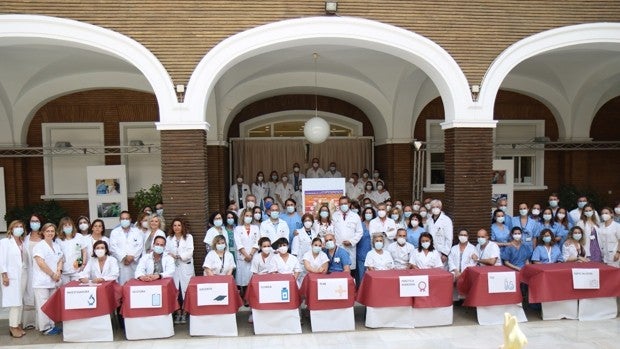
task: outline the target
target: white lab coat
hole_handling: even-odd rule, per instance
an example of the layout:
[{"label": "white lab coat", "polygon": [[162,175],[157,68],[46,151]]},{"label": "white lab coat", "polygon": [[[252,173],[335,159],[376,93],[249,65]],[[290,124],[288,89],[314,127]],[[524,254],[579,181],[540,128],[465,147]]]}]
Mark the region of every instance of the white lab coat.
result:
[{"label": "white lab coat", "polygon": [[410,264],[415,266],[420,269],[439,268],[443,268],[443,263],[441,259],[441,254],[438,250],[429,251],[426,255],[424,250],[420,251],[416,248],[410,258]]},{"label": "white lab coat", "polygon": [[[154,265],[153,252],[151,252],[142,257],[139,262],[136,268],[134,276],[138,278],[145,275],[154,274]],[[162,256],[162,278],[170,278],[174,276],[175,270],[175,263],[174,259],[170,256],[164,253]]]},{"label": "white lab coat", "polygon": [[260,226],[260,237],[268,237],[273,244],[277,239],[284,237],[288,240],[289,236],[289,229],[288,225],[284,220],[278,219],[277,227],[270,219],[262,222]]},{"label": "white lab coat", "polygon": [[193,237],[191,234],[187,234],[185,238],[177,239],[176,235],[167,237],[166,249],[166,253],[171,253],[179,256],[181,258],[175,260],[175,271],[173,276],[175,284],[179,288],[179,284],[184,298],[189,282],[191,277],[195,276],[195,273],[193,259],[194,246],[193,241]]},{"label": "white lab coat", "polygon": [[453,224],[451,219],[442,211],[435,223],[431,215],[427,220],[427,231],[432,235],[433,239],[433,244],[436,250],[445,255],[448,256],[450,252],[452,246],[453,236]]},{"label": "white lab coat", "polygon": [[462,273],[467,267],[476,266],[478,263],[471,258],[472,254],[478,254],[474,245],[468,242],[462,254],[460,251],[460,247],[459,244],[453,246],[448,257],[448,271],[452,272],[456,270]]},{"label": "white lab coat", "polygon": [[603,262],[611,266],[618,267],[620,266],[620,261],[614,261],[614,258],[619,246],[618,242],[620,239],[620,224],[612,220],[611,224],[606,228],[604,221],[600,226],[598,230],[599,242],[603,258]]},{"label": "white lab coat", "polygon": [[386,249],[391,255],[394,262],[394,269],[407,269],[410,259],[414,252],[415,248],[411,243],[405,242],[405,245],[401,246],[397,243],[390,244]]},{"label": "white lab coat", "polygon": [[487,259],[497,257],[496,261],[494,265],[499,267],[502,263],[499,246],[494,241],[488,241],[483,250],[480,245],[481,244],[476,245],[475,249],[476,251],[476,255],[481,259]]},{"label": "white lab coat", "polygon": [[[93,247],[94,243],[98,241],[93,238],[92,235],[83,235],[83,240],[87,242],[87,254],[89,262],[92,259],[96,259],[96,257],[93,257]],[[99,240],[105,241],[108,245],[108,249],[110,245],[110,241],[108,237],[104,236]]]},{"label": "white lab coat", "polygon": [[[362,223],[359,215],[350,211],[346,213],[346,220],[342,211],[338,210],[333,213],[332,218],[332,223],[334,227],[335,238],[337,244],[348,252],[351,259],[351,265],[350,267],[352,270],[356,268],[356,245],[361,239],[363,235]],[[351,246],[345,246],[341,243],[348,240],[351,244]]]},{"label": "white lab coat", "polygon": [[252,275],[251,268],[251,262],[246,262],[243,255],[240,251],[241,249],[245,249],[246,253],[250,254],[252,249],[254,248],[258,250],[258,242],[260,235],[259,227],[255,225],[250,225],[250,229],[249,234],[246,232],[245,225],[236,226],[234,231],[235,243],[237,250],[237,262],[236,281],[238,286],[247,286]]},{"label": "white lab coat", "polygon": [[263,201],[266,196],[268,196],[269,188],[268,184],[265,182],[253,182],[252,185],[251,189],[252,193],[256,198],[257,205],[258,205]]},{"label": "white lab coat", "polygon": [[[39,241],[33,249],[33,259],[36,257],[41,257],[47,266],[54,272],[56,272],[59,261],[64,258],[60,245],[56,241],[52,242],[52,247],[44,240]],[[35,289],[39,288],[52,289],[59,285],[60,281],[57,284],[49,275],[42,271],[35,259],[33,263],[33,288]]]},{"label": "white lab coat", "polygon": [[[58,239],[57,241],[61,247],[65,259],[62,272],[63,276],[66,280],[73,280],[77,278],[78,274],[78,270],[74,266],[74,262],[81,256],[88,251],[88,240],[81,234],[76,234],[72,239]],[[82,263],[87,263],[89,258],[86,258]]]},{"label": "white lab coat", "polygon": [[395,221],[388,217],[385,218],[385,220],[381,220],[381,218],[377,217],[370,221],[369,226],[369,231],[371,238],[374,234],[385,233],[387,237],[385,247],[394,242],[397,230]]},{"label": "white lab coat", "polygon": [[305,228],[301,228],[296,230],[297,234],[293,239],[291,243],[291,253],[299,258],[304,256],[306,252],[311,250],[311,246],[312,240],[318,236],[318,232],[311,228],[310,231],[310,237],[306,232]]},{"label": "white lab coat", "polygon": [[107,256],[102,269],[100,266],[99,259],[95,257],[92,258],[85,268],[80,274],[79,278],[86,278],[90,280],[101,278],[107,281],[114,281],[118,279],[120,271],[118,261],[112,256]]},{"label": "white lab coat", "polygon": [[212,227],[207,230],[203,242],[207,245],[208,245],[210,250],[211,249],[215,248],[214,247],[210,245],[212,244],[214,238],[219,235],[223,235],[225,239],[227,247],[230,246],[228,233],[223,225],[220,232],[216,227]]},{"label": "white lab coat", "polygon": [[[245,205],[247,195],[251,194],[250,188],[247,184],[243,183],[241,184],[235,183],[230,187],[229,194],[229,200],[233,201],[234,200],[239,208],[242,208],[243,205]],[[241,196],[239,196],[239,192],[238,191],[239,185],[241,185]]]},{"label": "white lab coat", "polygon": [[[121,226],[117,227],[118,228],[113,229],[110,235],[110,245],[109,247],[111,255],[117,259],[120,269],[119,280],[119,284],[123,285],[127,281],[133,278],[136,272],[136,268],[138,264],[144,248],[143,233],[138,229],[134,227],[130,227],[126,233]],[[128,255],[134,256],[134,260],[131,264],[127,266],[122,262],[123,258]]]},{"label": "white lab coat", "polygon": [[203,269],[209,268],[215,275],[226,275],[230,272],[236,268],[236,266],[233,255],[229,252],[225,251],[221,260],[219,256],[215,250],[211,250],[207,255],[203,264]]},{"label": "white lab coat", "polygon": [[[4,239],[0,240],[0,273],[7,273],[9,280],[9,286],[1,285],[2,295],[2,307],[17,307],[23,305],[23,290],[21,289],[22,281],[22,276],[28,275],[23,272],[28,266],[24,258],[26,258],[28,254],[22,253],[14,237],[9,237]],[[23,249],[27,249],[25,245],[21,245]]]},{"label": "white lab coat", "polygon": [[366,259],[364,264],[367,268],[371,267],[376,269],[374,270],[390,270],[394,269],[394,262],[390,252],[384,249],[380,255],[374,248],[367,253]]}]

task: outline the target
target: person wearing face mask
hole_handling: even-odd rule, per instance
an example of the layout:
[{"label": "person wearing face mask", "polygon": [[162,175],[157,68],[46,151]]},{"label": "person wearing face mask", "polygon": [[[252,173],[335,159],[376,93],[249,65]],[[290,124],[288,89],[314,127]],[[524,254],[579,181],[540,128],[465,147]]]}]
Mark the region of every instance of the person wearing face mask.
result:
[{"label": "person wearing face mask", "polygon": [[263,221],[260,226],[260,237],[268,237],[270,241],[274,241],[282,237],[287,238],[289,237],[289,228],[286,222],[280,218],[279,204],[274,203],[271,208],[270,216],[268,220]]},{"label": "person wearing face mask", "polygon": [[325,177],[325,171],[320,167],[318,158],[313,158],[312,160],[311,167],[307,170],[306,175],[307,178],[321,178]]},{"label": "person wearing face mask", "polygon": [[[189,283],[191,277],[195,276],[194,261],[193,263],[194,246],[193,237],[189,232],[184,221],[180,218],[175,218],[171,223],[167,233],[166,253],[174,259],[175,265],[175,271],[173,275],[175,285],[179,291],[179,308],[183,309],[183,303]],[[174,319],[174,324],[183,324],[187,322],[187,313],[185,310],[179,310]]]},{"label": "person wearing face mask", "polygon": [[555,243],[554,236],[553,232],[549,229],[544,229],[541,232],[539,244],[537,246],[534,250],[531,259],[533,264],[546,264],[562,262],[562,254],[559,248]]},{"label": "person wearing face mask", "polygon": [[[545,208],[540,216],[540,219],[538,223],[537,228],[534,233],[534,235],[536,238],[540,237],[542,230],[547,229],[553,231],[554,239],[557,234],[558,225],[555,222],[553,218],[554,217],[553,212],[550,208]],[[539,238],[534,244],[535,247],[540,241]]]},{"label": "person wearing face mask", "polygon": [[242,208],[236,211],[239,216],[242,216],[244,211],[247,210],[252,210],[256,207],[260,207],[257,204],[257,200],[255,195],[253,194],[248,194],[245,199],[246,200],[244,206],[244,208]]},{"label": "person wearing face mask", "polygon": [[348,252],[351,262],[351,270],[356,270],[356,247],[363,235],[363,231],[361,219],[359,215],[354,213],[350,210],[351,205],[350,200],[346,195],[339,198],[339,209],[334,212],[332,216],[333,228],[334,234],[336,238],[336,244],[344,249]]},{"label": "person wearing face mask", "polygon": [[86,268],[79,274],[80,282],[85,283],[91,282],[96,283],[101,283],[105,281],[114,281],[118,279],[119,273],[119,267],[118,262],[114,257],[110,256],[109,248],[107,242],[100,240],[94,243],[92,257]]},{"label": "person wearing face mask", "polygon": [[265,197],[269,195],[269,189],[268,185],[265,181],[264,175],[262,171],[258,171],[256,175],[255,180],[252,184],[251,189],[251,194],[255,197],[256,201],[262,208],[262,204]]},{"label": "person wearing face mask", "polygon": [[378,180],[380,181],[377,181],[375,186],[377,190],[373,193],[374,197],[370,199],[372,199],[375,203],[378,203],[390,201],[391,197],[390,193],[386,190],[384,183],[382,180]]},{"label": "person wearing face mask", "polygon": [[411,216],[411,218],[407,227],[407,241],[411,244],[416,248],[418,248],[419,238],[421,234],[425,232],[425,228],[421,225],[422,217],[416,213]]},{"label": "person wearing face mask", "polygon": [[224,234],[225,238],[227,237],[226,242],[227,240],[227,250],[236,258],[236,249],[234,235],[234,231],[238,223],[238,218],[237,214],[233,211],[226,211],[226,220],[224,229],[226,234]]},{"label": "person wearing face mask", "polygon": [[584,244],[586,256],[590,261],[597,262],[603,262],[602,250],[600,245],[598,229],[599,229],[599,221],[594,213],[596,212],[591,204],[588,204],[584,206],[580,219],[576,225],[580,227],[584,233],[585,245]]},{"label": "person wearing face mask", "polygon": [[326,234],[330,233],[334,234],[334,228],[332,222],[330,210],[328,204],[321,204],[315,218],[315,222],[313,228],[313,229],[317,231],[319,237],[324,238]]},{"label": "person wearing face mask", "polygon": [[297,257],[293,255],[288,253],[289,246],[287,238],[280,238],[274,242],[273,246],[275,253],[272,259],[271,263],[273,264],[274,272],[281,274],[292,274],[297,282],[299,287],[302,281],[299,279],[300,271],[301,273],[300,263]]},{"label": "person wearing face mask", "polygon": [[333,233],[327,233],[324,238],[325,240],[325,251],[329,259],[328,272],[344,272],[351,273],[351,262],[349,254],[347,251],[337,246],[335,236]]},{"label": "person wearing face mask", "polygon": [[363,200],[364,184],[361,180],[360,182],[358,173],[354,172],[349,179],[345,186],[346,190],[346,195],[351,199],[359,201]]},{"label": "person wearing face mask", "polygon": [[83,238],[88,237],[90,233],[89,228],[90,230],[90,220],[85,216],[81,216],[76,220],[77,224],[78,231],[82,236]]},{"label": "person wearing face mask", "polygon": [[297,212],[297,202],[293,199],[287,199],[285,202],[285,214],[281,215],[281,219],[285,222],[288,229],[288,234],[286,237],[288,241],[292,241],[296,230],[301,228],[302,226],[301,216]]},{"label": "person wearing face mask", "polygon": [[530,218],[537,222],[539,221],[541,217],[540,216],[542,211],[541,206],[540,204],[536,203],[532,205],[532,208],[530,214]]},{"label": "person wearing face mask", "polygon": [[276,188],[276,187],[279,182],[279,176],[277,171],[274,170],[273,169],[267,182],[268,191],[267,195],[272,197],[275,196]]},{"label": "person wearing face mask", "polygon": [[57,335],[63,331],[54,325],[56,324],[41,310],[43,305],[56,290],[60,284],[64,260],[63,254],[60,245],[56,242],[57,230],[56,226],[51,223],[46,223],[41,228],[43,239],[37,244],[33,250],[33,287],[35,299],[35,306],[37,310],[37,328],[43,335]]},{"label": "person wearing face mask", "polygon": [[229,200],[237,203],[239,209],[245,208],[245,204],[247,195],[251,194],[250,187],[244,183],[244,179],[243,174],[237,174],[236,178],[236,182],[230,187],[229,194]]},{"label": "person wearing face mask", "polygon": [[[228,234],[225,230],[225,224],[223,216],[219,211],[216,211],[211,214],[209,218],[209,224],[210,228],[206,231],[205,236],[203,242],[206,246],[207,253],[212,250],[215,247],[211,245],[215,237],[221,235],[227,238]],[[229,240],[226,238],[226,244],[229,245]]]},{"label": "person wearing face mask", "polygon": [[589,262],[589,260],[586,256],[584,245],[585,243],[583,231],[579,226],[575,226],[570,229],[568,236],[566,240],[562,246],[562,259],[566,262]]},{"label": "person wearing face mask", "polygon": [[213,239],[210,245],[215,247],[207,255],[203,264],[204,276],[223,275],[232,275],[234,270],[236,267],[233,256],[227,249],[227,242],[224,235],[216,235]]},{"label": "person wearing face mask", "polygon": [[134,277],[142,281],[147,282],[165,278],[172,278],[175,272],[175,263],[173,258],[167,254],[165,254],[166,242],[166,238],[159,236],[155,237],[153,249],[151,253],[147,254],[141,258],[135,270]]},{"label": "person wearing face mask", "polygon": [[65,260],[63,267],[61,280],[63,285],[78,279],[79,275],[86,266],[88,261],[88,246],[89,242],[84,239],[81,234],[77,234],[77,230],[73,221],[70,217],[64,217],[59,221],[58,230],[58,236],[60,240],[59,244],[63,253]]},{"label": "person wearing face mask", "polygon": [[555,239],[557,244],[561,247],[565,242],[569,232],[573,225],[568,218],[568,214],[566,208],[560,207],[557,212],[554,218],[554,223],[556,226],[556,234]]},{"label": "person wearing face mask", "polygon": [[387,216],[387,212],[386,205],[382,203],[377,206],[377,217],[370,222],[370,226],[369,228],[371,236],[375,234],[381,233],[385,233],[387,238],[385,242],[386,247],[394,241],[396,234],[397,229],[396,224],[391,218]]},{"label": "person wearing face mask", "polygon": [[[143,235],[143,240],[144,238],[145,240],[148,235],[149,231],[149,220],[150,214],[149,214],[145,212],[142,212],[138,214],[136,221],[134,225],[137,229],[141,231]],[[89,253],[90,256],[93,253]]]},{"label": "person wearing face mask", "polygon": [[376,206],[378,202],[375,202],[375,194],[374,185],[372,181],[367,181],[364,185],[363,199],[365,203],[365,205],[367,205],[366,201],[371,201],[368,203],[372,206]]},{"label": "person wearing face mask", "polygon": [[401,209],[397,207],[393,207],[390,211],[390,218],[395,221],[398,230],[399,229],[405,229],[406,225],[405,226],[403,215]]},{"label": "person wearing face mask", "polygon": [[424,199],[424,206],[422,207],[426,208],[427,211],[430,211],[432,207],[431,206],[431,202],[434,200],[431,198],[428,198]]},{"label": "person wearing face mask", "polygon": [[503,251],[505,246],[508,246],[510,243],[511,231],[505,223],[505,219],[506,219],[504,211],[497,209],[494,213],[492,222],[491,227],[491,240],[497,243],[500,247],[500,251]]},{"label": "person wearing face mask", "polygon": [[620,267],[620,224],[616,223],[612,218],[612,210],[608,207],[604,207],[601,211],[600,217],[602,221],[600,225],[598,233],[600,238],[600,245],[603,256],[603,262],[614,267]]},{"label": "person wearing face mask", "polygon": [[251,265],[251,270],[252,274],[267,274],[276,272],[276,268],[272,260],[274,255],[274,251],[272,247],[270,239],[267,237],[261,237],[258,242],[258,246],[260,247],[260,253],[258,253],[253,257]]},{"label": "person wearing face mask", "polygon": [[362,177],[361,175],[360,181],[364,184],[369,181],[371,180],[370,177],[370,173],[368,169],[364,169],[362,172]]},{"label": "person wearing face mask", "polygon": [[241,287],[241,295],[244,299],[246,289],[252,274],[251,267],[253,258],[255,254],[259,249],[260,230],[259,226],[252,224],[253,221],[252,212],[245,210],[242,223],[235,228],[234,233],[235,246],[237,247],[237,267],[235,277],[237,286]]},{"label": "person wearing face mask", "polygon": [[527,263],[528,265],[533,252],[528,245],[523,244],[522,239],[523,235],[520,227],[512,227],[511,234],[512,239],[509,244],[501,252],[501,257],[504,265],[519,272]]},{"label": "person wearing face mask", "polygon": [[24,261],[26,264],[28,275],[27,274],[28,280],[25,292],[23,298],[24,305],[22,318],[23,320],[24,329],[35,329],[37,325],[37,313],[34,300],[33,279],[33,252],[34,248],[43,238],[40,230],[43,223],[43,219],[41,215],[35,213],[30,216],[29,222],[25,224],[26,232],[24,242],[26,257]]},{"label": "person wearing face mask", "polygon": [[[568,220],[569,218],[569,220],[573,225],[577,223],[580,219],[583,209],[588,203],[588,198],[585,196],[580,196],[577,200],[577,207],[569,212]],[[597,213],[594,214],[599,218]]]},{"label": "person wearing face mask", "polygon": [[0,268],[1,282],[2,308],[8,308],[9,320],[9,332],[12,338],[20,338],[26,334],[22,326],[23,296],[26,290],[28,279],[28,271],[25,259],[27,254],[24,248],[24,236],[25,231],[23,222],[19,220],[14,220],[9,224],[5,239],[0,240]]},{"label": "person wearing face mask", "polygon": [[374,233],[372,236],[372,249],[368,253],[366,257],[365,264],[366,269],[371,271],[382,270],[390,270],[394,269],[394,261],[391,254],[388,251],[384,250],[385,241],[383,233]]},{"label": "person wearing face mask", "polygon": [[449,255],[448,262],[448,271],[452,273],[456,282],[464,270],[469,267],[474,266],[478,264],[471,258],[476,252],[474,245],[469,242],[469,231],[466,229],[460,229],[458,235],[459,243],[453,246]]},{"label": "person wearing face mask", "polygon": [[498,199],[497,204],[497,209],[502,210],[500,211],[504,212],[505,222],[504,224],[508,227],[509,230],[512,229],[512,220],[513,218],[508,209],[508,205],[507,198],[503,197],[502,197]]},{"label": "person wearing face mask", "polygon": [[427,210],[426,207],[421,207],[419,213],[421,220],[419,225],[425,229],[426,230],[428,226],[428,219],[429,215]]},{"label": "person wearing face mask", "polygon": [[422,206],[422,204],[420,200],[414,200],[411,206],[413,212],[415,213],[419,213],[420,209]]},{"label": "person wearing face mask", "polygon": [[300,191],[300,190],[302,179],[306,178],[306,177],[302,172],[301,174],[301,169],[299,163],[294,163],[293,166],[293,170],[289,175],[288,177],[294,191]]},{"label": "person wearing face mask", "polygon": [[364,208],[362,214],[363,220],[362,225],[362,229],[363,233],[361,238],[356,247],[356,288],[360,286],[363,279],[366,270],[365,266],[365,262],[368,252],[372,250],[371,234],[369,229],[370,223],[376,216],[374,209],[370,208]]},{"label": "person wearing face mask", "polygon": [[433,242],[433,236],[429,233],[422,233],[420,236],[418,247],[411,256],[409,263],[413,269],[419,269],[442,268],[444,267],[444,263],[441,259],[441,255],[435,248]]},{"label": "person wearing face mask", "polygon": [[[286,207],[284,204],[287,199],[291,198],[295,191],[293,185],[289,183],[289,178],[287,174],[283,174],[280,182],[276,186],[275,195],[275,199],[274,204],[279,204],[278,209]],[[273,212],[273,207],[271,209]]]},{"label": "person wearing face mask", "polygon": [[131,225],[131,215],[127,210],[120,213],[120,226],[113,229],[110,234],[110,252],[113,257],[116,258],[120,265],[119,284],[123,285],[128,280],[135,277],[136,268],[144,249],[144,242],[142,233],[137,229]]},{"label": "person wearing face mask", "polygon": [[304,256],[306,252],[311,249],[312,240],[318,236],[318,231],[312,229],[314,224],[314,218],[311,213],[306,213],[301,217],[302,223],[302,227],[295,231],[293,239],[291,243],[291,253],[299,258]]},{"label": "person wearing face mask", "polygon": [[341,178],[343,177],[340,171],[337,170],[335,162],[331,162],[329,166],[328,172],[327,170],[325,173],[324,178]]},{"label": "person wearing face mask", "polygon": [[319,237],[312,238],[311,247],[309,250],[305,252],[302,259],[305,273],[318,273],[322,274],[327,273],[328,269],[329,259],[327,255],[323,250],[323,246],[322,241]]},{"label": "person wearing face mask", "polygon": [[529,211],[527,203],[521,203],[518,205],[519,211],[519,216],[513,217],[513,221],[512,226],[521,228],[522,234],[522,243],[528,246],[532,251],[534,247],[534,233],[537,228],[537,222],[529,216]]},{"label": "person wearing face mask", "polygon": [[500,250],[498,245],[494,242],[489,240],[489,233],[484,229],[480,229],[477,233],[477,239],[478,243],[476,246],[476,251],[471,257],[480,267],[485,265],[490,266],[497,265],[501,265]]},{"label": "person wearing face mask", "polygon": [[152,250],[153,245],[155,236],[160,236],[165,237],[166,235],[164,231],[163,220],[162,216],[154,215],[146,217],[146,221],[143,221],[141,225],[144,227],[146,225],[148,229],[144,236],[144,245],[143,254],[150,253]]},{"label": "person wearing face mask", "polygon": [[295,203],[295,208],[296,212],[301,213],[305,211],[304,207],[303,206],[303,197],[302,186],[302,182],[300,181],[299,185],[298,190],[293,193],[291,197],[291,198]]},{"label": "person wearing face mask", "polygon": [[405,205],[403,208],[403,217],[402,222],[404,226],[405,229],[407,229],[410,223],[412,216],[415,212],[413,210],[411,205]]},{"label": "person wearing face mask", "polygon": [[[270,209],[265,212],[264,212],[260,209],[261,208],[257,206],[251,211],[252,223],[252,224],[257,226],[259,229],[262,222],[268,220],[270,216],[271,211]],[[243,217],[245,215],[245,211],[243,214],[239,215],[239,217]],[[271,203],[268,203],[268,205],[271,209]]]},{"label": "person wearing face mask", "polygon": [[373,172],[371,180],[374,186],[377,187],[377,185],[379,181],[384,182],[381,178],[380,173],[381,172],[377,169],[376,168]]},{"label": "person wearing face mask", "polygon": [[391,254],[392,258],[394,261],[394,269],[404,270],[410,268],[409,262],[411,257],[414,252],[415,248],[412,244],[408,243],[406,239],[407,235],[406,229],[402,228],[398,228],[396,236],[396,243],[391,244],[387,247],[387,251]]},{"label": "person wearing face mask", "polygon": [[162,202],[158,202],[155,207],[155,214],[161,217],[163,217],[164,213],[164,207]]},{"label": "person wearing face mask", "polygon": [[559,197],[557,193],[552,193],[549,197],[548,204],[552,211],[552,215],[555,216],[559,207]]},{"label": "person wearing face mask", "polygon": [[441,259],[447,268],[447,258],[450,252],[452,246],[453,234],[453,225],[452,221],[442,210],[442,202],[437,199],[431,201],[431,210],[432,216],[427,221],[427,230],[433,237],[435,247],[440,254],[441,252]]}]

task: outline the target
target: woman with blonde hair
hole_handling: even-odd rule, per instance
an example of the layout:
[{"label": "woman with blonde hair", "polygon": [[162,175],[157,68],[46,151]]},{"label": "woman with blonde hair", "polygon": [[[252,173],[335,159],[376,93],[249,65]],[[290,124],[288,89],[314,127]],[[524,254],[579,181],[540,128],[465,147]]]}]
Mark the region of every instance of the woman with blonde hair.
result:
[{"label": "woman with blonde hair", "polygon": [[565,262],[588,262],[589,260],[585,255],[585,250],[584,246],[585,242],[585,237],[582,228],[578,226],[572,227],[567,235],[567,238],[562,246],[562,257]]},{"label": "woman with blonde hair", "polygon": [[24,225],[22,221],[18,220],[14,220],[10,224],[7,231],[7,238],[0,240],[0,266],[2,298],[2,308],[9,308],[9,332],[12,337],[19,338],[26,334],[22,327],[23,296],[25,293],[28,279],[27,258],[27,252],[24,248],[23,237],[24,239]]},{"label": "woman with blonde hair", "polygon": [[38,329],[45,335],[56,335],[61,333],[60,329],[56,327],[54,322],[42,311],[42,307],[56,289],[60,286],[64,260],[63,253],[61,247],[56,241],[57,234],[56,227],[53,223],[46,223],[41,229],[43,236],[43,240],[38,243],[33,250],[34,267],[33,274],[33,286],[35,298],[35,306],[37,310],[37,315]]},{"label": "woman with blonde hair", "polygon": [[63,264],[62,279],[62,285],[66,284],[71,281],[78,280],[81,272],[84,270],[88,261],[88,243],[77,230],[73,220],[69,217],[63,217],[59,222],[57,235],[60,239],[59,243],[66,262]]},{"label": "woman with blonde hair", "polygon": [[227,250],[228,244],[224,235],[216,235],[212,240],[211,245],[210,243],[211,249],[207,255],[203,264],[204,274],[206,276],[221,275],[231,275],[236,267],[233,255]]}]

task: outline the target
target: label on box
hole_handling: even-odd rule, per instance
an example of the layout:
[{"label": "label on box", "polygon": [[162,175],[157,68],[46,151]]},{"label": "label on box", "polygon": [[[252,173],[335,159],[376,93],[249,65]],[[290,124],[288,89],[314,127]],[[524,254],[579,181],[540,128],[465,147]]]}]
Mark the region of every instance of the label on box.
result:
[{"label": "label on box", "polygon": [[64,299],[65,301],[64,308],[68,310],[73,309],[93,309],[97,308],[97,287],[66,287],[64,290]]},{"label": "label on box", "polygon": [[600,282],[599,269],[595,268],[583,268],[585,269],[577,268],[572,268],[573,286],[574,289],[600,289]]},{"label": "label on box", "polygon": [[197,284],[197,306],[214,305],[228,305],[229,301],[228,290],[229,288],[227,283],[206,283],[202,284]]},{"label": "label on box", "polygon": [[158,285],[148,286],[141,285],[139,286],[130,286],[130,308],[134,309],[149,308],[162,308],[162,286]]},{"label": "label on box", "polygon": [[513,293],[517,292],[516,275],[514,271],[507,272],[488,272],[488,293]]},{"label": "label on box", "polygon": [[317,279],[318,287],[318,291],[317,300],[344,300],[348,299],[348,280],[345,278],[335,278],[331,279]]},{"label": "label on box", "polygon": [[429,297],[429,284],[428,275],[413,275],[411,276],[399,276],[400,293],[400,297]]},{"label": "label on box", "polygon": [[258,283],[259,285],[259,303],[288,303],[290,300],[290,294],[289,281],[262,281]]}]

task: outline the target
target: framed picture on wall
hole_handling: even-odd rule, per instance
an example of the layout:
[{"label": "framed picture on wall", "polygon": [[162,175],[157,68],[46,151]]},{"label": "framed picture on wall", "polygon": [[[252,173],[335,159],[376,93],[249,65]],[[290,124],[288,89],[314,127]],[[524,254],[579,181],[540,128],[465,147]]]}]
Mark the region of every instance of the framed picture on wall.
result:
[{"label": "framed picture on wall", "polygon": [[512,215],[513,210],[514,192],[513,172],[514,162],[511,160],[493,160],[492,185],[492,190],[491,207],[492,211],[496,210],[499,199],[503,198],[507,199],[508,212]]},{"label": "framed picture on wall", "polygon": [[113,227],[119,224],[120,211],[128,210],[127,185],[126,167],[123,165],[113,165],[109,166],[87,166],[87,172],[90,220],[102,219],[107,227]]}]

